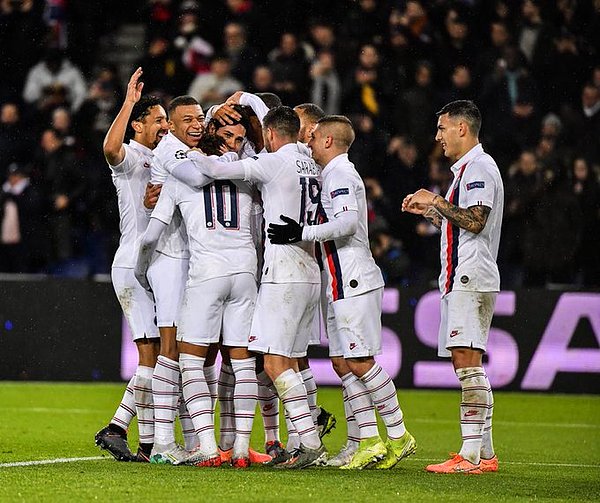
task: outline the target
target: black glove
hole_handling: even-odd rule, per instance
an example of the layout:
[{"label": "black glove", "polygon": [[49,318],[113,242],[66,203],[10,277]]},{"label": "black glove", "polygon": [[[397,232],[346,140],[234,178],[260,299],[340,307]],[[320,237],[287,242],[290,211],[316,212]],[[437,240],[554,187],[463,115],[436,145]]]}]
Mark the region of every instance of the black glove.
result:
[{"label": "black glove", "polygon": [[283,225],[270,223],[267,232],[268,238],[272,244],[288,244],[297,242],[302,240],[302,226],[294,220],[284,215],[280,215],[280,219],[287,223]]}]

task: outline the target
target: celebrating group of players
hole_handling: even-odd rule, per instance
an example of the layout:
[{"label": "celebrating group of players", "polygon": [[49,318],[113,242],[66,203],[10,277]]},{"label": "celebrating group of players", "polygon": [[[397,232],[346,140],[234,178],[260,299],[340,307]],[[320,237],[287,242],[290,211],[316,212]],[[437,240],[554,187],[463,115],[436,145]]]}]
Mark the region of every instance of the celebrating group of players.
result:
[{"label": "celebrating group of players", "polygon": [[[242,469],[255,462],[293,469],[325,464],[346,469],[390,468],[417,450],[415,440],[406,429],[393,381],[373,358],[381,349],[381,304],[384,282],[369,250],[365,188],[347,153],[354,139],[353,125],[345,116],[326,116],[316,105],[282,106],[276,95],[256,95],[239,92],[205,113],[192,96],[174,97],[166,113],[158,99],[142,95],[141,68],[130,78],[124,103],[107,134],[103,147],[118,195],[122,237],[112,267],[113,285],[139,351],[139,364],[112,421],[96,435],[96,444],[122,460],[218,467],[225,462]],[[308,345],[320,342],[321,316],[326,326],[332,365],[342,382],[348,441],[337,455],[329,458],[321,438],[332,429],[336,419],[316,405],[316,385],[306,358]],[[248,447],[258,401],[265,426],[266,454],[257,453]],[[126,432],[132,417],[137,414],[140,446],[135,456],[128,448]],[[288,437],[286,449],[279,438],[279,401],[285,409]],[[174,421],[179,416],[186,447],[175,442]],[[220,405],[219,442],[215,438],[214,409],[218,397]],[[383,442],[377,427],[376,410],[385,425],[387,439]],[[219,350],[223,358],[220,370],[215,363]]]}]

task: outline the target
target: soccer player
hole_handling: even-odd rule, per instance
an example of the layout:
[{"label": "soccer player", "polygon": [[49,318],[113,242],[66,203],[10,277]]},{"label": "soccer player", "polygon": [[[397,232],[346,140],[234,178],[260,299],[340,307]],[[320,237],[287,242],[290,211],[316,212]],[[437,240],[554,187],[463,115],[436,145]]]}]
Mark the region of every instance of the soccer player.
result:
[{"label": "soccer player", "polygon": [[[297,243],[274,246],[267,241],[261,283],[250,333],[248,350],[264,354],[264,367],[300,437],[300,446],[286,463],[287,468],[302,468],[323,462],[327,455],[313,423],[303,382],[293,368],[293,358],[305,356],[320,289],[320,272],[314,256],[314,247],[309,243]],[[267,153],[232,163],[219,163],[200,155],[193,155],[193,162],[187,171],[192,186],[201,183],[203,174],[216,179],[242,179],[256,184],[262,195],[266,222],[274,222],[283,214],[296,214],[302,222],[315,218],[318,193],[320,189],[320,170],[313,160],[301,152],[296,142],[300,125],[298,115],[288,107],[278,107],[269,111],[263,120],[263,136]]]},{"label": "soccer player", "polygon": [[[122,401],[110,424],[96,435],[96,444],[107,450],[118,460],[149,461],[154,435],[152,388],[152,376],[159,348],[158,330],[154,322],[154,300],[151,294],[140,286],[133,275],[139,241],[148,224],[148,217],[142,203],[146,186],[150,179],[150,166],[153,156],[152,150],[156,147],[168,130],[165,112],[158,97],[141,96],[143,84],[140,80],[143,70],[139,68],[131,75],[124,102],[105,138],[103,151],[112,173],[112,179],[117,191],[120,218],[121,240],[112,265],[112,279],[115,292],[123,310],[138,350],[139,362],[136,372],[128,385]],[[136,457],[128,450],[126,433],[130,421],[137,411],[140,445]],[[126,135],[130,138],[129,143],[123,143]]]},{"label": "soccer player", "polygon": [[[177,210],[157,247],[153,260],[148,270],[148,280],[155,298],[157,322],[160,334],[160,350],[152,382],[152,386],[155,408],[155,439],[150,462],[158,463],[179,464],[189,457],[189,451],[197,447],[197,437],[185,414],[179,413],[188,451],[175,442],[174,423],[180,397],[180,371],[178,351],[176,339],[178,315],[188,274],[189,251],[187,234],[180,214]],[[169,132],[154,152],[151,181],[154,186],[165,182],[172,167],[185,160],[187,150],[196,147],[204,131],[204,113],[197,101],[192,96],[181,96],[173,99],[168,106],[169,120]],[[216,384],[217,380],[216,376],[208,378]]]},{"label": "soccer player", "polygon": [[[341,468],[360,469],[370,467],[385,469],[393,467],[402,459],[415,452],[416,444],[411,434],[406,430],[395,387],[389,375],[373,358],[381,351],[381,303],[384,283],[380,270],[374,262],[369,246],[367,222],[367,206],[364,184],[346,154],[356,137],[351,123],[345,116],[324,116],[312,131],[309,143],[314,160],[323,167],[323,185],[315,225],[303,225],[286,215],[281,217],[285,224],[271,224],[267,231],[271,243],[289,243],[317,241],[323,243],[323,258],[328,272],[327,293],[329,302],[327,313],[330,354],[334,368],[341,377],[346,395],[358,423],[362,423],[360,444],[349,463]],[[371,405],[376,407],[387,429],[387,439],[385,443],[380,438]],[[369,413],[369,421],[362,421],[364,414]]]},{"label": "soccer player", "polygon": [[441,229],[441,271],[439,282],[441,294],[441,318],[438,353],[439,357],[450,357],[462,390],[460,409],[460,424],[463,443],[460,452],[441,464],[433,464],[426,467],[427,471],[437,473],[466,473],[477,474],[498,469],[498,460],[495,454],[492,439],[493,396],[490,384],[482,364],[482,356],[485,352],[497,294],[500,286],[499,272],[496,262],[502,221],[504,193],[502,178],[495,162],[483,149],[478,138],[481,122],[480,112],[473,102],[461,100],[449,103],[438,112],[436,141],[441,143],[445,156],[455,161],[451,168],[454,178],[445,198],[423,189],[405,196],[401,210],[426,216]]}]

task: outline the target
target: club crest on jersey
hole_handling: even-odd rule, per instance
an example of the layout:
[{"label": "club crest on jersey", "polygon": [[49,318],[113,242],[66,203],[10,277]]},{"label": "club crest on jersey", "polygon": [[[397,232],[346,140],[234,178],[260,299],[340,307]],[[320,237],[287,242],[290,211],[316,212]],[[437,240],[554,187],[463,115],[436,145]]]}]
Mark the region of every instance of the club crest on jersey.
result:
[{"label": "club crest on jersey", "polygon": [[175,152],[175,158],[178,159],[186,159],[187,157],[186,152],[182,150],[179,150]]},{"label": "club crest on jersey", "polygon": [[349,189],[347,188],[339,188],[341,189],[337,189],[331,192],[330,195],[332,199],[340,195],[348,195],[349,193]]},{"label": "club crest on jersey", "polygon": [[466,188],[467,186],[467,190],[471,190],[477,188],[485,188],[485,182],[483,181],[473,181],[475,182],[467,183]]}]

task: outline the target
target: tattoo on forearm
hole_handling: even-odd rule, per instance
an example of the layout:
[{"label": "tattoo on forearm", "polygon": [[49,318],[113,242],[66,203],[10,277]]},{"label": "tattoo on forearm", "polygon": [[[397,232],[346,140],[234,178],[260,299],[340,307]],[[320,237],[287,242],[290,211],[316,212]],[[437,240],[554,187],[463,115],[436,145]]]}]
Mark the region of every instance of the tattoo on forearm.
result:
[{"label": "tattoo on forearm", "polygon": [[477,234],[483,230],[486,224],[491,208],[484,206],[475,206],[468,208],[460,208],[450,203],[441,197],[436,197],[433,206],[447,219],[453,224],[470,232]]},{"label": "tattoo on forearm", "polygon": [[439,211],[434,208],[435,207],[430,206],[426,212],[423,215],[432,225],[439,229],[441,228],[442,220],[442,216]]}]

